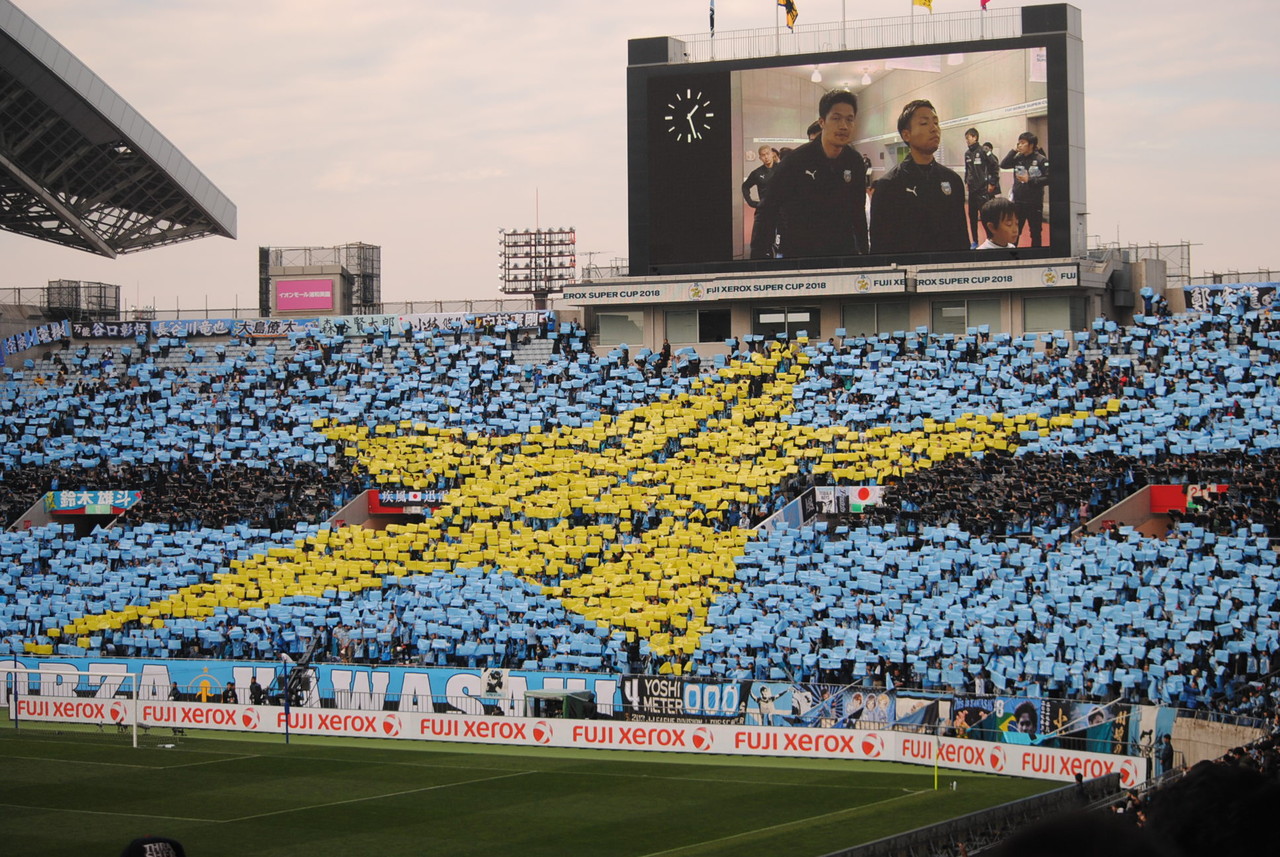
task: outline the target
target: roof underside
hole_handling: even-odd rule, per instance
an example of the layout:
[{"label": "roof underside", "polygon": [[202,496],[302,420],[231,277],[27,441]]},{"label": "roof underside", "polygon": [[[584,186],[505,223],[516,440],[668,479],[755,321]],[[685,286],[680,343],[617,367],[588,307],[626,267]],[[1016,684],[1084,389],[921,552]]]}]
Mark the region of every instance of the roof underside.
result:
[{"label": "roof underside", "polygon": [[7,0],[0,0],[0,229],[110,257],[209,235],[236,237],[236,207],[163,136],[81,62]]}]

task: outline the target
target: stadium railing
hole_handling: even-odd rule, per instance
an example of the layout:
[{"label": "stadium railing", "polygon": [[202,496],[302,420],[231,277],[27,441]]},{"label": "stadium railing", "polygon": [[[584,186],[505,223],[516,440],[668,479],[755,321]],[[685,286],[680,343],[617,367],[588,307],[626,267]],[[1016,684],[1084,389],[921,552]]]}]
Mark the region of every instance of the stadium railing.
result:
[{"label": "stadium railing", "polygon": [[823,857],[938,857],[961,854],[958,843],[964,843],[968,855],[975,855],[999,841],[1017,828],[1055,813],[1084,808],[1094,804],[1109,802],[1122,793],[1119,774],[1109,774],[1102,777],[1067,786],[1023,799],[828,854]]}]

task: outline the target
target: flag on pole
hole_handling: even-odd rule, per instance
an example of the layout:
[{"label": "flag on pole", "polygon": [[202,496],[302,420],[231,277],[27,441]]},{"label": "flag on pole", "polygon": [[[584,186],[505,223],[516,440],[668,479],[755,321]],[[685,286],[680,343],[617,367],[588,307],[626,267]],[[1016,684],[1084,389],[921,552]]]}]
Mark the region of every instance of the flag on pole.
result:
[{"label": "flag on pole", "polygon": [[798,17],[798,12],[794,0],[777,0],[777,5],[785,7],[786,15],[786,22],[789,29],[794,29],[795,22]]},{"label": "flag on pole", "polygon": [[928,9],[932,14],[932,4],[933,0],[913,0],[913,5],[923,7]]},{"label": "flag on pole", "polygon": [[981,11],[986,11],[988,4],[991,0],[980,0],[981,6]]},{"label": "flag on pole", "polygon": [[[713,39],[715,28],[715,0],[710,0],[709,17],[710,35]],[[984,6],[985,8],[985,1]]]}]

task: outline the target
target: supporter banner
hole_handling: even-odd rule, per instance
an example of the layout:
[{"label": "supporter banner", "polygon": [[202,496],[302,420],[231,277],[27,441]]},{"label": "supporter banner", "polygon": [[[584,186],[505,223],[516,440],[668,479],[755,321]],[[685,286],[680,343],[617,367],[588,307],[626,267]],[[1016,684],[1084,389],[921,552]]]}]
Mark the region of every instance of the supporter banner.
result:
[{"label": "supporter banner", "polygon": [[1043,742],[1061,747],[1110,754],[1124,754],[1137,738],[1138,719],[1133,717],[1130,705],[1121,703],[1102,705],[1092,703],[1051,700],[1044,703],[1047,724],[1054,734]]},{"label": "supporter banner", "polygon": [[816,489],[811,486],[780,510],[757,525],[756,530],[766,533],[777,527],[784,526],[791,528],[798,528],[812,522],[817,516],[819,512]]},{"label": "supporter banner", "polygon": [[625,720],[645,722],[683,722],[696,721],[743,722],[745,703],[750,682],[728,681],[708,681],[666,676],[649,676],[629,675],[623,677],[621,688]]},{"label": "supporter banner", "polygon": [[396,326],[398,316],[392,315],[380,314],[378,315],[367,315],[324,317],[309,320],[306,329],[308,333],[316,333],[327,336],[354,334],[385,328],[391,333],[399,332]]},{"label": "supporter banner", "polygon": [[1144,760],[1051,748],[1019,748],[979,742],[876,730],[833,730],[789,727],[757,727],[727,723],[683,724],[630,724],[602,721],[334,709],[284,708],[272,706],[118,699],[89,700],[21,695],[11,707],[12,718],[102,725],[131,723],[136,715],[139,724],[150,728],[196,728],[268,734],[289,733],[338,737],[358,737],[476,743],[494,745],[633,750],[748,756],[894,761],[954,769],[1070,782],[1080,773],[1086,780],[1117,772],[1125,789],[1139,786],[1148,778]]},{"label": "supporter banner", "polygon": [[974,698],[956,697],[952,704],[953,725],[957,736],[990,741],[1001,741],[1012,743],[1031,744],[1047,730],[1047,712],[1043,711],[1039,700],[1007,697],[986,697]]},{"label": "supporter banner", "polygon": [[924,293],[1001,289],[1038,289],[1048,287],[1070,287],[1079,285],[1079,266],[1072,264],[1049,266],[975,268],[919,271],[916,277],[916,292]]},{"label": "supporter banner", "polygon": [[906,276],[904,271],[885,270],[848,273],[838,273],[831,271],[801,272],[763,277],[738,277],[693,281],[622,281],[594,283],[564,287],[563,298],[566,303],[577,305],[664,303],[689,301],[700,302],[739,299],[795,297],[819,297],[835,295],[902,293],[906,291]]},{"label": "supporter banner", "polygon": [[552,311],[520,311],[477,314],[473,313],[426,313],[397,316],[402,327],[416,331],[439,331],[443,333],[472,333],[476,331],[494,331],[514,324],[520,329],[540,329],[555,317]]},{"label": "supporter banner", "polygon": [[169,320],[151,322],[151,332],[154,337],[192,338],[197,337],[230,337],[237,325],[245,320],[229,318]]},{"label": "supporter banner", "polygon": [[1131,705],[1116,703],[1110,705],[1029,698],[993,697],[971,698],[957,697],[952,700],[952,723],[955,734],[960,737],[1012,744],[1060,747],[1102,753],[1124,753],[1131,742],[1137,740],[1136,723],[1131,716]]},{"label": "supporter banner", "polygon": [[862,512],[865,506],[879,504],[885,489],[881,486],[820,486],[815,489],[818,506],[820,513],[830,515]]},{"label": "supporter banner", "polygon": [[282,338],[294,333],[316,332],[319,328],[318,319],[312,318],[307,319],[297,318],[273,319],[245,319],[236,321],[231,334],[235,337],[248,338]]},{"label": "supporter banner", "polygon": [[71,323],[72,334],[75,339],[81,340],[92,339],[135,340],[140,337],[146,340],[150,335],[150,323],[143,321],[122,321],[120,322],[75,322]]},{"label": "supporter banner", "polygon": [[749,683],[744,723],[748,725],[775,726],[801,726],[842,729],[863,728],[884,728],[894,720],[895,700],[892,692],[829,684],[772,682],[753,681]]},{"label": "supporter banner", "polygon": [[385,491],[374,489],[368,493],[368,510],[370,514],[422,514],[438,506],[443,502],[446,491]]},{"label": "supporter banner", "polygon": [[141,491],[118,490],[75,491],[66,490],[46,493],[44,499],[45,511],[57,514],[120,514],[140,502],[142,495]]},{"label": "supporter banner", "polygon": [[1270,282],[1258,282],[1254,283],[1243,283],[1184,286],[1187,305],[1189,309],[1202,312],[1212,312],[1219,309],[1223,314],[1229,314],[1268,309],[1273,305],[1277,288],[1280,288],[1280,283]]},{"label": "supporter banner", "polygon": [[15,335],[3,338],[0,342],[0,348],[5,356],[19,353],[28,349],[55,342],[69,340],[71,336],[70,322],[64,320],[39,326]]},{"label": "supporter banner", "polygon": [[1215,495],[1224,494],[1230,487],[1225,484],[1199,484],[1195,485],[1151,485],[1150,490],[1150,511],[1154,514],[1163,514],[1174,510],[1185,513],[1190,509],[1197,509],[1207,501],[1211,501]]}]

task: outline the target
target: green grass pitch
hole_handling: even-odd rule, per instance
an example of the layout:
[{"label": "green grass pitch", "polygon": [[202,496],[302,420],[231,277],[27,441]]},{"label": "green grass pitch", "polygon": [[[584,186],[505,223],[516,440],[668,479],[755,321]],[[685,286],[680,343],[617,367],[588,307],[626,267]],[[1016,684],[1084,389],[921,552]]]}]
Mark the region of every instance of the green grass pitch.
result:
[{"label": "green grass pitch", "polygon": [[[396,855],[479,855],[639,857],[762,857],[818,855],[1054,788],[1056,783],[942,771],[937,792],[931,768],[882,763],[571,750],[296,737],[287,746],[281,737],[194,733],[170,747],[130,748],[119,735],[55,734],[49,726],[18,730],[0,723],[0,854],[52,856],[116,855],[131,838],[152,833],[181,840],[189,857],[248,857]],[[152,734],[147,744],[175,740]]]}]

